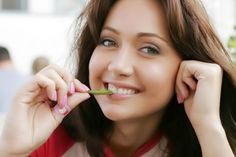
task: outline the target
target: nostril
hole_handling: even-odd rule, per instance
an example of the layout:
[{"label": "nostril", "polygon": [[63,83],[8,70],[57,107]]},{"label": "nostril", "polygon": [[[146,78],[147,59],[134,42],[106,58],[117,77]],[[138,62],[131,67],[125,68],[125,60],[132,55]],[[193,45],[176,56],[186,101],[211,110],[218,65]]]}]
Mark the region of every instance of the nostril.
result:
[{"label": "nostril", "polygon": [[131,62],[129,61],[131,60],[123,59],[123,61],[121,57],[119,60],[116,60],[110,63],[107,68],[109,72],[111,72],[113,76],[113,77],[122,76],[130,76],[133,72],[133,66]]}]

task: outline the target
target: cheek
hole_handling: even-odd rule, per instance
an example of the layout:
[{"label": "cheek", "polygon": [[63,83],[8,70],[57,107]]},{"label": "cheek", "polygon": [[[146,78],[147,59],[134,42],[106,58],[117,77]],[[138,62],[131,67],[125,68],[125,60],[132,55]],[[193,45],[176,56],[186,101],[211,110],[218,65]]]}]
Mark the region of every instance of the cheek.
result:
[{"label": "cheek", "polygon": [[94,88],[92,87],[97,86],[98,79],[102,77],[102,73],[103,73],[106,67],[106,60],[104,60],[104,58],[100,53],[96,51],[96,48],[92,56],[91,57],[89,64],[89,80],[91,88]]},{"label": "cheek", "polygon": [[145,85],[149,99],[152,100],[154,105],[157,100],[160,104],[164,105],[168,103],[172,97],[174,92],[175,87],[175,83],[177,71],[178,70],[177,68],[173,66],[169,66],[165,64],[159,65],[149,67],[150,70],[143,70],[144,76],[143,80],[146,82]]},{"label": "cheek", "polygon": [[100,64],[100,62],[96,54],[94,52],[93,55],[91,57],[89,64],[89,78],[90,86],[93,87],[94,81],[97,75],[98,75],[97,73],[99,70],[99,66],[96,66]]},{"label": "cheek", "polygon": [[94,71],[95,73],[99,67],[95,65],[99,65],[99,59],[97,59],[97,56],[94,52],[93,55],[91,57],[89,64],[89,73],[90,77],[93,73],[94,75]]}]

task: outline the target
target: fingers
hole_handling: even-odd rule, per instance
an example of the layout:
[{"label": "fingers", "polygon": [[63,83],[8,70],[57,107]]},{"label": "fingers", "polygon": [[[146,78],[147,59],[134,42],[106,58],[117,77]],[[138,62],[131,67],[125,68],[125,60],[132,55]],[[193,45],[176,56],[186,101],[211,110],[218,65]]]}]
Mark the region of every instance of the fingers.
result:
[{"label": "fingers", "polygon": [[[209,88],[207,89],[211,90],[210,86],[211,87],[213,87],[217,89],[221,87],[222,77],[222,70],[220,66],[216,64],[212,63],[208,63],[197,61],[183,61],[180,66],[177,76],[176,83],[176,91],[178,102],[181,103],[188,97],[189,97],[190,93],[195,92],[200,89],[204,89],[207,85]],[[199,89],[197,87],[198,85]]]},{"label": "fingers", "polygon": [[91,96],[86,92],[90,90],[89,89],[86,85],[82,84],[79,80],[75,79],[74,79],[72,83],[73,84],[75,89],[75,93],[69,96],[67,100],[67,97],[64,98],[61,106],[56,105],[55,108],[57,112],[58,110],[60,114],[64,115],[69,114],[67,113],[77,105],[86,99],[87,99]]},{"label": "fingers", "polygon": [[[71,83],[67,82],[64,80],[63,79],[57,72],[53,70],[49,70],[46,75],[47,77],[55,82],[56,89],[57,91],[57,96],[55,97],[59,98],[57,100],[59,104],[62,107],[65,102],[66,100],[67,102],[67,95],[70,91],[69,92],[69,87]],[[72,82],[71,80],[70,82]]]},{"label": "fingers", "polygon": [[91,96],[87,93],[76,93],[74,94],[69,97],[67,102],[62,108],[58,105],[54,106],[53,110],[52,108],[52,113],[57,121],[60,122],[61,122],[66,115],[74,108],[79,104],[90,97]]},{"label": "fingers", "polygon": [[197,86],[197,79],[196,79],[193,71],[191,70],[189,70],[189,64],[188,66],[186,62],[183,62],[180,66],[177,76],[176,83],[176,92],[178,103],[183,103],[186,98],[188,97],[191,92],[191,91],[195,91]]},{"label": "fingers", "polygon": [[82,84],[79,80],[75,79],[74,78],[73,83],[75,86],[75,93],[69,96],[67,101],[66,99],[62,106],[57,105],[53,108],[52,112],[56,120],[60,122],[69,112],[79,104],[90,97],[90,96],[87,92],[89,89],[86,85]]},{"label": "fingers", "polygon": [[89,98],[91,96],[86,92],[90,89],[89,88],[76,79],[70,74],[63,69],[55,65],[49,65],[38,73],[36,75],[34,80],[36,85],[35,89],[39,88],[45,90],[47,95],[48,99],[55,102],[55,104],[51,106],[50,103],[48,103],[51,108],[52,113],[56,120],[59,122],[77,105],[83,101]]},{"label": "fingers", "polygon": [[56,87],[55,82],[48,78],[43,75],[38,75],[35,77],[35,81],[39,87],[40,86],[41,88],[45,88],[47,93],[47,96],[51,99],[49,100],[56,101],[57,97]]},{"label": "fingers", "polygon": [[63,69],[55,65],[49,65],[38,73],[37,75],[42,75],[53,81],[55,83],[56,91],[57,94],[55,96],[53,93],[54,99],[50,99],[56,101],[57,101],[60,106],[63,107],[63,105],[68,98],[67,97],[68,94],[73,94],[75,91],[75,87],[73,82],[74,78],[74,77]]},{"label": "fingers", "polygon": [[63,101],[64,102],[66,98],[67,100],[67,95],[68,93],[73,94],[75,91],[74,83],[73,82],[74,78],[71,74],[67,73],[64,69],[57,67],[59,66],[53,65],[51,65],[47,67],[40,72],[41,73],[48,77],[48,78],[53,80],[55,82],[57,90],[57,95],[59,104],[62,105]]},{"label": "fingers", "polygon": [[86,91],[90,90],[86,85],[82,84],[79,80],[75,79],[74,80],[75,88],[77,92],[88,92]]},{"label": "fingers", "polygon": [[73,76],[71,75],[62,68],[54,64],[50,64],[50,65],[41,70],[39,73],[46,73],[46,74],[54,71],[66,82],[68,83],[73,80]]}]

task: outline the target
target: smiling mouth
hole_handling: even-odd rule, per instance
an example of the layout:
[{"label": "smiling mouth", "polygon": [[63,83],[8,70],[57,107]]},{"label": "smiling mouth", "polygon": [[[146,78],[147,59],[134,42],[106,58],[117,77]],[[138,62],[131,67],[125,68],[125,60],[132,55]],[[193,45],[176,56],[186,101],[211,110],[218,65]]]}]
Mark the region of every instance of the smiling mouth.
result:
[{"label": "smiling mouth", "polygon": [[118,87],[112,84],[108,83],[106,83],[105,86],[105,88],[111,91],[112,91],[113,94],[118,94],[129,95],[133,95],[139,93],[139,91],[135,89],[128,88],[124,88]]}]

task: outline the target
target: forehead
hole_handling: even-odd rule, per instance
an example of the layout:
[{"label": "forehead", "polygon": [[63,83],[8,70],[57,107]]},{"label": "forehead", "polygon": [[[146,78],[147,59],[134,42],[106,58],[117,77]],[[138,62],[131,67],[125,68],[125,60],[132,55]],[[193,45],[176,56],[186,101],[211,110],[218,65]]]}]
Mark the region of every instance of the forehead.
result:
[{"label": "forehead", "polygon": [[168,32],[167,27],[166,20],[163,9],[157,0],[118,0],[114,6],[111,10],[106,20],[104,25],[107,26],[117,29],[122,32],[132,33],[141,32],[149,32],[156,33],[165,37],[168,38]]}]

